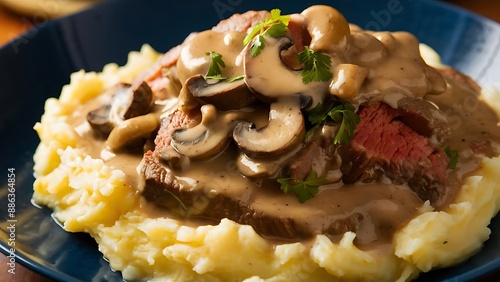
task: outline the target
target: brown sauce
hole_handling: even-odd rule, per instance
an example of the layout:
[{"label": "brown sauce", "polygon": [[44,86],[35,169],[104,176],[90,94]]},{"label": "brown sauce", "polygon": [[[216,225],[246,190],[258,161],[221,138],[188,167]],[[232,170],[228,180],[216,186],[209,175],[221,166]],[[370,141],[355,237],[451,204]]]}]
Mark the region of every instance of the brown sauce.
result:
[{"label": "brown sauce", "polygon": [[[177,176],[185,189],[203,189],[207,194],[214,193],[228,194],[253,208],[277,217],[293,217],[302,228],[320,233],[331,223],[340,218],[345,218],[357,212],[364,218],[358,227],[356,243],[363,248],[388,246],[395,231],[416,215],[423,203],[407,185],[396,185],[389,183],[362,183],[348,186],[339,183],[322,186],[318,195],[301,205],[293,195],[285,195],[276,187],[261,186],[241,176],[235,167],[236,151],[228,150],[217,158],[206,161],[192,162],[189,169],[178,173]],[[362,100],[377,94],[389,104],[400,96],[390,94],[402,89],[422,97],[440,87],[433,85],[436,79],[425,76],[427,68],[418,52],[418,43],[414,37],[406,33],[375,33],[356,31],[349,37],[353,47],[338,60],[371,68],[369,78],[357,99]],[[436,209],[444,209],[452,202],[464,178],[478,171],[481,157],[499,155],[497,140],[500,140],[497,115],[471,90],[454,81],[449,81],[448,89],[441,95],[425,96],[440,108],[447,116],[452,126],[452,133],[446,144],[460,152],[458,167],[449,173],[448,182],[450,187],[445,203]],[[177,67],[181,82],[194,74],[206,72],[207,62],[205,52],[216,51],[222,54],[228,67],[224,75],[231,76],[241,74],[242,68],[239,57],[244,34],[234,32],[226,34],[207,31],[196,35],[182,52]],[[86,125],[84,114],[99,105],[103,99],[99,98],[82,105],[67,122],[79,129],[80,138],[77,145],[81,150],[94,158],[104,158],[107,164],[127,174],[130,186],[140,189],[142,180],[137,171],[142,158],[141,154],[111,154],[107,151],[105,141],[96,137]],[[151,217],[170,217],[169,213],[141,199],[140,209]],[[185,220],[183,224],[194,226],[208,222]],[[492,140],[493,146],[483,140]],[[473,149],[481,145],[481,150]]]},{"label": "brown sauce", "polygon": [[[196,189],[200,185],[204,190],[231,194],[252,207],[274,216],[283,216],[295,218],[305,228],[321,232],[325,225],[356,212],[364,216],[357,232],[356,243],[363,248],[369,248],[390,243],[393,233],[406,222],[418,214],[418,209],[423,203],[407,186],[390,184],[375,183],[350,185],[334,184],[322,186],[319,194],[303,204],[299,203],[295,196],[282,194],[278,187],[259,187],[254,182],[244,178],[237,171],[234,163],[235,153],[229,151],[218,158],[209,161],[193,163],[190,170],[179,174],[178,178],[190,189]],[[452,147],[460,148],[463,153],[468,151],[473,141],[485,136],[483,132],[488,132],[494,136],[497,128],[497,119],[491,109],[470,113],[470,120],[482,120],[482,128],[472,127],[462,127],[452,135],[449,142]],[[142,181],[137,171],[142,158],[141,154],[119,154],[104,161],[109,165],[124,172],[128,176],[130,187],[140,187]],[[449,174],[450,185],[460,186],[465,177],[476,172],[480,163],[479,156],[473,154],[461,159],[457,169]],[[93,158],[101,158],[106,149],[105,140],[97,139],[90,130],[82,132],[77,146]],[[139,208],[151,217],[169,217],[168,212],[142,200]],[[193,226],[208,223],[203,221],[190,219],[182,221],[184,225]],[[439,208],[444,208],[453,201],[455,194],[449,193],[446,204]],[[74,125],[84,127],[85,122],[75,116]],[[82,106],[82,112],[93,107],[93,102]],[[470,95],[470,93],[454,91],[454,95]],[[441,108],[451,107],[439,102]],[[494,150],[487,154],[497,154]],[[447,189],[452,192],[460,189]],[[485,103],[479,102],[482,108]],[[337,240],[341,237],[335,238],[331,240]]]}]

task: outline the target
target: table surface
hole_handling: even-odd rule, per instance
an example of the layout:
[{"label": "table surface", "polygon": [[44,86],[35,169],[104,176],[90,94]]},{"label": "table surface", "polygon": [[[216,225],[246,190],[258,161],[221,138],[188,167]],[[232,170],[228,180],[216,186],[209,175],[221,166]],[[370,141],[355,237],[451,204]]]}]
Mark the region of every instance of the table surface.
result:
[{"label": "table surface", "polygon": [[[22,33],[27,31],[33,27],[37,19],[30,19],[31,16],[19,15],[11,11],[0,5],[0,46]],[[500,1],[494,0],[449,0],[448,2],[490,18],[500,23]],[[45,282],[52,281],[44,277],[19,264],[16,265],[16,275],[7,275],[7,257],[3,253],[0,257],[0,272],[1,280],[5,282],[16,281]],[[480,282],[497,281],[500,276],[500,271],[499,271],[481,279]]]}]

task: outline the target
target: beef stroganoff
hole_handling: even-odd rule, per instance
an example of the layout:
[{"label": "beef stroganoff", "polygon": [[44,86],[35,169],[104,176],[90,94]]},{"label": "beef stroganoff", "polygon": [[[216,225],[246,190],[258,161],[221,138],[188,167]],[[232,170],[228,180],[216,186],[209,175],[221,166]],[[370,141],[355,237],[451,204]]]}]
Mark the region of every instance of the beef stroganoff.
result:
[{"label": "beef stroganoff", "polygon": [[[131,52],[126,66],[108,65],[99,73],[81,71],[73,74],[58,99],[48,98],[41,121],[34,126],[41,140],[35,155],[34,202],[54,209],[54,216],[68,232],[87,232],[96,240],[103,255],[126,280],[225,281],[408,281],[416,278],[420,273],[456,264],[477,251],[489,235],[488,223],[497,214],[500,198],[498,111],[492,106],[499,93],[484,90],[466,75],[441,64],[437,55],[408,32],[373,32],[351,25],[335,8],[317,5],[295,14],[283,15],[279,9],[236,14],[208,30],[192,33],[181,44],[162,55],[146,45],[138,52]],[[463,101],[474,104],[476,111],[455,113]]]}]

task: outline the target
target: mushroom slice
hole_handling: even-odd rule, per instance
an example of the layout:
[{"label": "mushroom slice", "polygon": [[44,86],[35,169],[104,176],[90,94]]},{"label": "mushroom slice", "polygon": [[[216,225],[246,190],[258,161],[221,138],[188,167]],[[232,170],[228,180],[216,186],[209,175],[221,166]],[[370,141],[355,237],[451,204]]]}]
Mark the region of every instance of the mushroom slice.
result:
[{"label": "mushroom slice", "polygon": [[255,100],[255,97],[242,79],[233,81],[220,80],[213,83],[208,83],[202,75],[196,75],[189,78],[185,83],[188,89],[192,94],[195,97],[201,101],[202,103],[214,105],[217,109],[224,111],[235,110],[248,106]]},{"label": "mushroom slice", "polygon": [[148,84],[144,81],[133,88],[129,85],[125,84],[121,85],[121,88],[118,90],[113,99],[112,109],[111,111],[117,114],[119,118],[125,120],[142,115],[146,114],[152,102],[152,91]]},{"label": "mushroom slice", "polygon": [[294,70],[288,67],[283,61],[281,57],[282,52],[292,46],[293,42],[287,37],[274,38],[267,36],[264,38],[266,47],[262,49],[261,53],[254,57],[250,54],[251,43],[246,48],[244,58],[245,78],[245,82],[252,91],[256,92],[259,98],[265,101],[274,101],[279,97],[302,94],[313,98],[312,105],[319,103],[327,92],[328,86],[328,82],[313,82],[306,84],[303,83],[300,70]]},{"label": "mushroom slice", "polygon": [[283,97],[270,106],[269,120],[268,124],[261,128],[255,129],[253,124],[245,121],[239,122],[235,127],[233,131],[233,137],[238,147],[250,157],[274,157],[282,155],[292,150],[302,142],[305,134],[305,122],[300,107],[300,100],[296,97]]},{"label": "mushroom slice", "polygon": [[255,179],[266,178],[274,178],[279,172],[281,168],[281,164],[274,161],[275,160],[264,159],[260,161],[255,161],[257,160],[249,157],[244,153],[240,153],[240,155],[238,156],[236,164],[239,172],[243,175],[247,177]]},{"label": "mushroom slice", "polygon": [[191,159],[201,159],[208,158],[223,152],[229,143],[230,139],[230,134],[239,118],[237,112],[218,113],[217,110],[213,105],[208,104],[201,107],[202,118],[201,123],[193,127],[177,129],[172,135],[172,139],[171,144],[177,152]]},{"label": "mushroom slice", "polygon": [[244,153],[240,153],[238,157],[236,162],[236,166],[241,174],[249,178],[256,179],[263,179],[276,178],[281,172],[284,167],[286,167],[286,163],[295,158],[298,152],[301,150],[302,146],[295,146],[297,147],[287,153],[276,158],[252,158]]},{"label": "mushroom slice", "polygon": [[107,104],[89,112],[88,112],[87,116],[87,120],[94,132],[99,134],[101,137],[106,138],[113,129],[115,125],[110,120],[110,113],[111,105]]}]

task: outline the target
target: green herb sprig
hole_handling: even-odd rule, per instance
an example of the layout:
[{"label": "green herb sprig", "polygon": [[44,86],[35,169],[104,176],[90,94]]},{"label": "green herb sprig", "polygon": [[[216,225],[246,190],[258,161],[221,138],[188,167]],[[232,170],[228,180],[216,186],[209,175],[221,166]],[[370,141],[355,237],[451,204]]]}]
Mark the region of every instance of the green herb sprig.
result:
[{"label": "green herb sprig", "polygon": [[[270,36],[276,38],[283,36],[287,32],[290,19],[290,15],[281,15],[281,9],[274,9],[267,15],[266,19],[255,25],[251,32],[245,37],[243,42],[246,47],[251,42],[250,51],[250,56],[255,57],[259,55],[265,47],[266,43],[265,42],[264,36]],[[303,83],[306,84],[316,81],[317,82],[329,81],[333,76],[330,70],[331,64],[331,58],[326,54],[314,51],[307,46],[305,46],[304,50],[297,54],[297,57],[300,63],[304,66],[301,73]]]},{"label": "green herb sprig", "polygon": [[265,46],[264,36],[268,35],[276,38],[284,35],[288,29],[288,24],[290,20],[290,15],[281,15],[281,9],[273,9],[268,15],[265,20],[262,21],[256,25],[249,34],[245,37],[243,42],[245,46],[251,42],[250,53],[251,57],[255,57],[259,55]]},{"label": "green herb sprig", "polygon": [[318,82],[329,81],[333,76],[330,70],[331,64],[331,59],[329,55],[312,50],[307,46],[305,46],[303,51],[296,55],[300,63],[303,64],[302,76],[302,80],[305,85],[311,82]]},{"label": "green herb sprig", "polygon": [[303,203],[308,200],[316,196],[319,190],[319,186],[323,185],[325,182],[325,178],[318,178],[317,174],[313,169],[305,179],[306,180],[299,180],[288,178],[277,179],[281,186],[281,190],[285,193],[293,192],[298,198],[300,203]]},{"label": "green herb sprig", "polygon": [[235,81],[244,79],[245,76],[243,75],[240,75],[232,77],[226,79],[225,81],[228,82],[233,82]]},{"label": "green herb sprig", "polygon": [[330,109],[325,108],[323,104],[319,104],[309,112],[308,119],[310,123],[315,126],[307,132],[307,136],[309,136],[317,129],[330,120],[337,122],[341,122],[340,127],[333,141],[334,144],[348,144],[354,134],[355,129],[360,120],[359,116],[355,112],[354,106],[343,100],[339,100],[340,104],[335,105]]},{"label": "green herb sprig", "polygon": [[449,166],[452,170],[456,169],[456,168],[458,161],[458,151],[456,150],[452,150],[450,146],[448,145],[447,145],[444,150],[450,160]]},{"label": "green herb sprig", "polygon": [[205,77],[208,79],[217,79],[222,80],[220,79],[225,79],[225,77],[222,77],[222,73],[221,66],[223,69],[226,65],[222,59],[222,55],[216,52],[212,51],[204,53],[210,58],[209,68]]},{"label": "green herb sprig", "polygon": [[209,69],[208,70],[206,76],[205,74],[205,79],[210,79],[223,80],[227,82],[233,82],[239,80],[244,79],[244,75],[240,75],[232,77],[227,78],[222,76],[222,72],[221,67],[223,68],[226,66],[224,61],[222,59],[222,55],[216,52],[212,51],[204,53],[210,57]]}]

